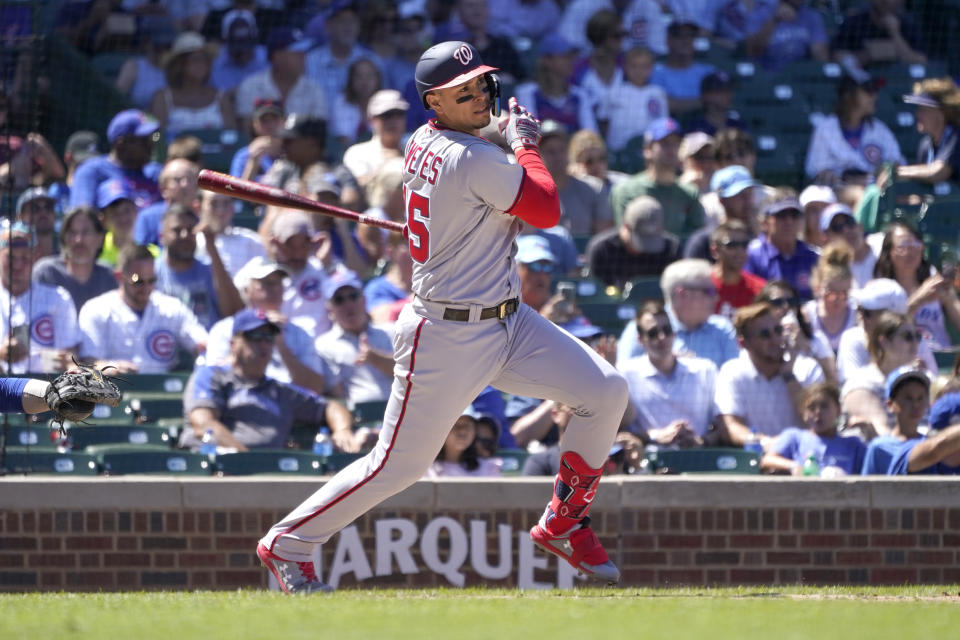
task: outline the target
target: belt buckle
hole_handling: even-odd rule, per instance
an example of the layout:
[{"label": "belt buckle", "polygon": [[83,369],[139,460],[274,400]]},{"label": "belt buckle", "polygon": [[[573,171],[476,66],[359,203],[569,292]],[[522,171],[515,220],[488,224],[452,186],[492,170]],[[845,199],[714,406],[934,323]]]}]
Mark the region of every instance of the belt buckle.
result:
[{"label": "belt buckle", "polygon": [[508,312],[507,308],[510,300],[502,302],[497,308],[498,314],[498,319],[504,319],[508,316]]}]

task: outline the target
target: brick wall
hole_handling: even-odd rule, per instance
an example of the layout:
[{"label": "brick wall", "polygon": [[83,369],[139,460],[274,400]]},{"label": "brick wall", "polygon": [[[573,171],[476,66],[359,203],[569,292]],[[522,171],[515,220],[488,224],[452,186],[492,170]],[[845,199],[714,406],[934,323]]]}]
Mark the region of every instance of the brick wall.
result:
[{"label": "brick wall", "polygon": [[[625,479],[608,482],[595,507],[595,528],[623,572],[623,585],[700,585],[814,583],[835,584],[960,583],[960,483],[950,480],[847,481],[671,479]],[[317,487],[311,480],[204,479],[200,480],[110,478],[74,480],[0,479],[0,591],[264,588],[268,578],[253,554],[257,539],[296,502]],[[322,577],[333,571],[340,586],[445,586],[459,574],[464,584],[565,586],[562,569],[524,546],[525,530],[535,521],[549,492],[549,482],[522,479],[487,482],[439,481],[419,483],[357,521],[349,531],[325,544],[319,564]],[[397,558],[382,564],[380,549],[398,536],[386,532],[387,525],[415,529],[417,541],[407,549],[415,567],[402,574]],[[500,564],[502,548],[508,549],[510,572],[506,578],[491,579],[477,566]],[[477,552],[475,538],[486,539]]]}]

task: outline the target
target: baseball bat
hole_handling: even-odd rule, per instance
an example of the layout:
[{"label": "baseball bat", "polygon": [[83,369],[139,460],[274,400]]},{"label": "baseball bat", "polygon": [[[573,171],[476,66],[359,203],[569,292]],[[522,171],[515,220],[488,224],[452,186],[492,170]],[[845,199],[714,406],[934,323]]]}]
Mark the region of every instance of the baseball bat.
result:
[{"label": "baseball bat", "polygon": [[198,178],[198,186],[202,189],[260,204],[296,209],[319,213],[378,227],[402,234],[404,227],[402,223],[357,213],[350,210],[318,202],[297,194],[218,172],[206,169],[200,171]]}]

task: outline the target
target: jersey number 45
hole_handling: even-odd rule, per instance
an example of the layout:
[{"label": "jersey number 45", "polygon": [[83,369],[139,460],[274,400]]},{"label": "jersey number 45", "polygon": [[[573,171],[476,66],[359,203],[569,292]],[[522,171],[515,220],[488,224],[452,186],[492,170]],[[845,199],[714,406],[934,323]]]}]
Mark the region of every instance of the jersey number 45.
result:
[{"label": "jersey number 45", "polygon": [[410,190],[407,200],[407,227],[411,258],[422,265],[427,262],[430,252],[429,221],[430,217],[429,208],[429,198]]}]

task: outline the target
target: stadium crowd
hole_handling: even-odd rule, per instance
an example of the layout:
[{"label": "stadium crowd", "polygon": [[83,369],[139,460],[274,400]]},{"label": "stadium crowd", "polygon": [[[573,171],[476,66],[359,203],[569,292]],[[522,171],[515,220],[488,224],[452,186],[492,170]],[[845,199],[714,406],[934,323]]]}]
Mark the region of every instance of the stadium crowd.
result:
[{"label": "stadium crowd", "polygon": [[[337,451],[362,452],[377,433],[352,427],[351,407],[386,401],[392,380],[392,323],[411,295],[411,249],[402,237],[320,215],[248,204],[197,189],[197,174],[206,165],[202,132],[233,133],[229,173],[385,219],[407,221],[401,180],[405,137],[429,118],[412,79],[416,59],[435,41],[467,39],[498,72],[506,90],[543,121],[541,155],[559,189],[563,219],[553,229],[524,228],[516,243],[523,302],[594,348],[626,375],[632,397],[607,467],[610,472],[641,473],[644,448],[744,447],[762,453],[762,468],[774,474],[960,473],[960,370],[937,365],[960,335],[956,230],[946,249],[926,243],[913,210],[891,220],[884,195],[893,183],[916,182],[939,194],[960,188],[960,90],[951,77],[920,77],[904,97],[921,136],[918,150],[904,149],[878,113],[877,99],[886,89],[877,65],[931,63],[919,22],[898,0],[872,0],[843,13],[801,0],[505,0],[109,2],[64,3],[52,31],[88,56],[115,50],[129,54],[112,82],[128,102],[103,131],[76,130],[60,156],[40,132],[16,130],[26,105],[17,101],[16,84],[0,98],[0,184],[18,196],[0,238],[0,353],[6,373],[59,372],[76,357],[116,366],[125,375],[190,369],[180,446],[197,449],[211,431],[222,452],[285,446],[297,419],[328,425]],[[757,144],[766,132],[733,109],[748,87],[698,54],[706,45],[774,74],[803,59],[835,64],[838,74],[814,124],[794,183],[765,184]],[[458,419],[428,475],[498,475],[505,451],[527,451],[524,473],[553,475],[570,408],[542,398],[509,397],[489,388]],[[611,322],[600,309],[632,305],[631,315]],[[628,155],[634,173],[611,161]],[[484,135],[502,144],[494,126]]]}]

